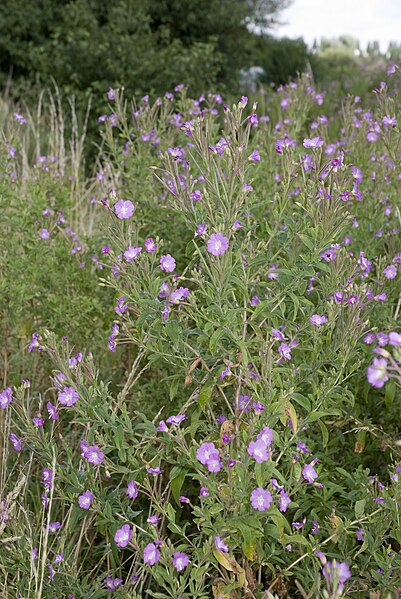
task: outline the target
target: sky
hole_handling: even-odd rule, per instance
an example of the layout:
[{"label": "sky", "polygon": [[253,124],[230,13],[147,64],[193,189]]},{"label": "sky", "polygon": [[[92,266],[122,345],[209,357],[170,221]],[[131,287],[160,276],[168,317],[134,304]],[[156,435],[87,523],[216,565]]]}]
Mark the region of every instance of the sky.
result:
[{"label": "sky", "polygon": [[276,27],[276,35],[280,37],[288,37],[292,38],[303,37],[308,45],[312,45],[314,40],[322,37],[331,38],[344,34],[348,34],[359,39],[362,48],[366,48],[366,44],[370,41],[379,41],[382,52],[386,50],[390,41],[397,41],[401,44],[401,0],[293,0],[292,6],[281,13],[280,20],[284,25]]}]

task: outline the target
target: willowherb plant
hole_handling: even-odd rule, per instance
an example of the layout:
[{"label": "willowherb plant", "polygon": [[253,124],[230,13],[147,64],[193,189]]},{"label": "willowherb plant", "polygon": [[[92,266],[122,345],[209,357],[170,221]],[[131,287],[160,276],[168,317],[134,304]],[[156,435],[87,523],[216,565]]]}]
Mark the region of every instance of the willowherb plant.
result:
[{"label": "willowherb plant", "polygon": [[[151,106],[147,98],[130,110],[118,91],[108,92],[116,112],[104,118],[109,148],[103,159],[103,197],[99,202],[111,222],[101,252],[102,282],[116,294],[108,348],[116,356],[124,344],[131,352],[130,371],[118,394],[99,378],[92,355],[77,351],[48,332],[35,333],[32,350],[48,354],[54,368],[46,397],[36,397],[27,384],[0,393],[0,407],[5,408],[5,432],[18,455],[10,460],[24,490],[25,504],[17,505],[11,488],[3,506],[11,556],[24,555],[20,572],[10,583],[10,591],[46,597],[59,593],[102,597],[113,591],[119,597],[229,598],[363,596],[369,591],[396,593],[401,588],[398,517],[400,496],[399,451],[395,439],[363,412],[372,384],[379,392],[390,375],[399,384],[399,335],[390,315],[398,300],[397,257],[391,246],[395,233],[389,229],[390,252],[381,251],[381,236],[374,237],[375,256],[357,226],[362,196],[375,203],[363,186],[373,162],[361,164],[365,144],[391,144],[390,137],[383,142],[372,114],[358,117],[358,102],[345,107],[342,140],[330,140],[328,119],[321,114],[311,122],[309,111],[324,100],[306,80],[278,91],[282,120],[275,125],[244,97],[230,108],[216,95],[190,102],[182,89]],[[138,410],[138,396],[154,406],[147,379],[155,379],[154,394],[168,386],[168,394],[152,413]],[[379,440],[384,450],[371,472],[364,457],[366,435]],[[368,345],[378,342],[374,364],[369,366]],[[24,469],[17,456],[31,457]],[[385,404],[394,407],[397,389]],[[390,316],[377,316],[388,305]],[[378,333],[374,328],[383,325],[389,332]]]}]

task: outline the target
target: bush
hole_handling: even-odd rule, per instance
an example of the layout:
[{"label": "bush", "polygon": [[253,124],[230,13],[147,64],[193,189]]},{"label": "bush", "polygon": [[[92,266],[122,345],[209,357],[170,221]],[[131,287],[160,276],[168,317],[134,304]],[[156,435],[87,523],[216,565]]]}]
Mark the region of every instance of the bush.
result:
[{"label": "bush", "polygon": [[273,123],[244,97],[231,108],[211,94],[193,102],[182,87],[151,104],[146,97],[130,106],[118,90],[110,92],[111,113],[105,116],[98,203],[110,225],[103,235],[101,284],[112,289],[115,299],[108,348],[117,361],[124,347],[130,358],[130,369],[117,390],[100,376],[91,353],[78,351],[45,329],[34,336],[34,354],[47,355],[53,367],[50,387],[42,398],[27,381],[2,391],[4,438],[12,436],[4,451],[3,467],[10,473],[3,495],[3,522],[8,552],[0,555],[8,595],[106,597],[111,590],[118,597],[329,597],[395,594],[401,588],[398,513],[400,497],[398,429],[401,335],[396,331],[400,297],[396,171],[398,135],[396,99],[381,88],[375,114],[363,110],[355,99],[344,102],[340,139],[333,138],[328,117],[314,112],[325,100],[306,79],[279,89],[271,110],[281,116]]}]

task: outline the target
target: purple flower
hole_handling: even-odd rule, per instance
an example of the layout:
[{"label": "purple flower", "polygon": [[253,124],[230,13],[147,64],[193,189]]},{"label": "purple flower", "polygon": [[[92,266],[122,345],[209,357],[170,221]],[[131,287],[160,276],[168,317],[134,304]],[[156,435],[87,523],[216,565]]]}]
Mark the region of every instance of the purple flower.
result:
[{"label": "purple flower", "polygon": [[168,432],[169,429],[168,428],[164,420],[161,420],[157,428],[157,431],[160,432]]},{"label": "purple flower", "polygon": [[328,562],[324,566],[322,571],[327,583],[328,588],[333,590],[333,592],[339,591],[337,593],[342,594],[344,584],[351,576],[351,572],[346,562],[336,562],[334,559],[333,562]]},{"label": "purple flower", "polygon": [[147,253],[152,253],[157,250],[157,245],[153,238],[147,238],[144,243],[144,246]]},{"label": "purple flower", "polygon": [[174,271],[176,267],[176,262],[174,258],[169,254],[161,256],[160,261],[160,269],[164,271],[169,273]]},{"label": "purple flower", "polygon": [[203,497],[207,497],[209,496],[209,492],[208,488],[204,487],[201,487],[200,490],[200,496]]},{"label": "purple flower", "polygon": [[133,203],[129,200],[123,201],[125,200],[121,200],[117,201],[114,207],[115,213],[119,219],[126,219],[132,217],[132,216],[134,212],[134,207]]},{"label": "purple flower", "polygon": [[180,503],[190,504],[190,499],[188,497],[184,496],[180,496],[179,499]]},{"label": "purple flower", "polygon": [[177,571],[177,572],[181,572],[182,571],[187,567],[189,563],[189,559],[187,555],[185,553],[181,552],[175,552],[173,556],[173,564]]},{"label": "purple flower", "polygon": [[139,246],[135,247],[136,246],[129,246],[127,250],[124,252],[124,256],[127,262],[132,262],[130,261],[135,260],[142,250],[143,249]]},{"label": "purple flower", "polygon": [[262,463],[268,460],[270,456],[266,443],[261,439],[254,442],[250,442],[247,449],[249,455],[251,455],[258,463]]},{"label": "purple flower", "polygon": [[47,402],[46,406],[49,416],[50,419],[54,420],[58,420],[59,418],[58,412],[57,411],[57,407],[50,402]]},{"label": "purple flower", "polygon": [[382,388],[389,378],[387,372],[387,360],[384,358],[373,358],[373,364],[367,368],[367,379],[370,384],[374,387],[378,388]]},{"label": "purple flower", "polygon": [[41,495],[41,500],[45,510],[46,509],[47,509],[49,505],[49,500],[45,492],[42,492]]},{"label": "purple flower", "polygon": [[112,591],[116,590],[123,582],[124,581],[120,578],[114,578],[114,579],[108,576],[107,575],[103,581],[103,583],[104,587],[109,590]]},{"label": "purple flower", "polygon": [[117,304],[114,309],[117,314],[121,315],[128,309],[128,305],[125,305],[124,303],[126,299],[126,296],[122,296],[117,300]]},{"label": "purple flower", "polygon": [[255,149],[251,154],[248,159],[251,161],[256,162],[260,162],[260,157],[259,153],[257,149]]},{"label": "purple flower", "polygon": [[10,433],[10,435],[9,437],[12,444],[16,452],[20,452],[22,449],[22,442],[20,438],[14,433]]},{"label": "purple flower", "polygon": [[278,270],[278,265],[274,264],[270,264],[269,266],[269,270],[273,271],[268,274],[267,277],[270,280],[274,280],[278,279],[278,272],[274,272]]},{"label": "purple flower", "polygon": [[301,453],[310,454],[312,453],[307,447],[305,443],[303,442],[298,442],[297,444],[297,448]]},{"label": "purple flower", "polygon": [[253,508],[259,510],[257,511],[263,512],[267,510],[270,506],[273,500],[271,494],[269,490],[258,487],[257,489],[253,490],[250,497],[250,501]]},{"label": "purple flower", "polygon": [[180,287],[174,291],[170,294],[170,302],[174,304],[176,304],[185,299],[189,296],[190,292],[188,288],[182,287]]},{"label": "purple flower", "polygon": [[43,228],[42,228],[39,233],[39,236],[43,239],[49,239],[50,235],[49,231],[47,229]]},{"label": "purple flower", "polygon": [[60,522],[56,521],[57,522],[53,522],[49,523],[48,527],[48,531],[53,533],[54,532],[55,532],[61,528],[61,526]]},{"label": "purple flower", "polygon": [[278,479],[271,478],[270,480],[270,484],[274,487],[273,488],[279,491],[283,490],[284,488],[284,486],[279,484],[277,480]]},{"label": "purple flower", "polygon": [[218,552],[219,551],[224,553],[228,553],[228,548],[224,541],[218,535],[216,536],[215,537],[215,546]]},{"label": "purple flower", "polygon": [[107,99],[110,101],[114,101],[115,99],[115,90],[113,88],[109,88],[109,89],[107,93]]},{"label": "purple flower", "polygon": [[317,148],[322,146],[323,144],[323,139],[319,136],[308,139],[304,139],[303,144],[304,148]]},{"label": "purple flower", "polygon": [[51,469],[47,467],[45,467],[42,471],[42,483],[46,489],[51,489],[53,482],[53,473]]},{"label": "purple flower", "polygon": [[312,483],[317,479],[318,475],[315,469],[314,468],[312,463],[310,464],[306,464],[302,470],[302,474],[304,478],[307,482]]},{"label": "purple flower", "polygon": [[137,485],[135,481],[130,481],[128,484],[127,491],[126,489],[126,494],[130,499],[134,500],[138,496],[139,492]]},{"label": "purple flower", "polygon": [[376,335],[377,340],[380,347],[383,347],[387,345],[389,340],[389,336],[386,333],[382,332],[378,332]]},{"label": "purple flower", "polygon": [[159,292],[158,297],[162,299],[167,297],[169,294],[170,290],[167,282],[163,282],[161,286]]},{"label": "purple flower", "polygon": [[317,314],[311,315],[310,322],[316,326],[320,327],[321,326],[327,322],[327,317],[324,315],[321,316]]},{"label": "purple flower", "polygon": [[159,518],[160,517],[156,514],[154,515],[152,515],[147,518],[147,522],[152,525],[157,525]]},{"label": "purple flower", "polygon": [[32,421],[35,426],[39,428],[43,427],[45,423],[45,420],[39,417],[34,417],[33,419],[32,417]]},{"label": "purple flower", "polygon": [[358,262],[361,268],[365,273],[369,273],[372,269],[372,263],[364,256],[364,252],[361,251],[360,254],[360,258],[359,256]]},{"label": "purple flower", "polygon": [[117,546],[121,548],[123,548],[127,546],[131,540],[133,536],[133,533],[131,528],[129,524],[126,524],[117,530],[114,536],[114,540]]},{"label": "purple flower", "polygon": [[13,115],[14,119],[21,125],[23,125],[27,123],[27,122],[26,118],[22,115],[16,112],[14,112]]},{"label": "purple flower", "polygon": [[190,194],[190,199],[194,201],[197,201],[202,199],[202,195],[200,190],[196,189]]},{"label": "purple flower", "polygon": [[279,352],[281,356],[281,360],[292,360],[291,349],[289,345],[285,343],[281,343],[278,349],[278,353]]},{"label": "purple flower", "polygon": [[206,464],[209,472],[213,472],[216,473],[220,471],[222,467],[222,463],[218,452],[216,452],[211,455]]},{"label": "purple flower", "polygon": [[252,407],[257,415],[261,414],[265,409],[265,405],[258,401],[255,402],[253,402]]},{"label": "purple flower", "polygon": [[360,541],[364,541],[364,537],[363,528],[358,528],[355,534],[357,540]]},{"label": "purple flower", "polygon": [[64,553],[62,552],[57,554],[56,554],[55,558],[53,562],[54,564],[58,564],[62,562],[64,559]]},{"label": "purple flower", "polygon": [[363,338],[363,342],[369,345],[373,344],[375,340],[375,336],[373,333],[369,333]]},{"label": "purple flower", "polygon": [[69,366],[71,369],[75,369],[82,360],[82,353],[80,352],[75,356],[71,356],[71,358],[69,358]]},{"label": "purple flower", "polygon": [[226,367],[220,374],[219,379],[222,380],[227,376],[229,376],[231,373],[231,364],[229,360],[228,363]]},{"label": "purple flower", "polygon": [[395,346],[401,346],[401,334],[394,332],[390,332],[388,336],[388,341],[390,345]]},{"label": "purple flower", "polygon": [[198,461],[204,465],[206,465],[212,454],[218,453],[218,451],[213,443],[212,443],[205,442],[201,444],[197,450],[196,455]]},{"label": "purple flower", "polygon": [[162,473],[162,471],[160,467],[158,466],[156,467],[149,467],[147,470],[148,473],[154,475],[152,476],[156,476]]},{"label": "purple flower", "polygon": [[259,297],[255,295],[251,299],[250,304],[252,307],[256,307],[259,303],[260,302]]},{"label": "purple flower", "polygon": [[73,406],[79,398],[79,394],[77,393],[73,387],[64,387],[62,391],[58,393],[58,401],[63,405],[69,407]]},{"label": "purple flower", "polygon": [[166,422],[169,424],[171,424],[177,426],[186,419],[186,416],[184,415],[178,414],[180,415],[173,415],[168,418],[167,418]]},{"label": "purple flower", "polygon": [[224,234],[218,233],[212,234],[207,242],[207,251],[211,254],[215,256],[223,255],[227,250],[229,246],[228,238],[223,235]]},{"label": "purple flower", "polygon": [[194,237],[203,237],[207,231],[207,227],[205,224],[201,224],[199,225],[198,225],[197,229],[194,235]]},{"label": "purple flower", "polygon": [[63,382],[66,380],[66,376],[62,373],[61,372],[54,375],[54,382],[56,387],[61,391],[63,387]]},{"label": "purple flower", "polygon": [[242,226],[240,222],[241,221],[235,220],[232,226],[233,230],[235,231],[239,230],[243,228],[243,224]]},{"label": "purple flower", "polygon": [[291,502],[291,499],[289,495],[283,489],[280,491],[279,506],[279,510],[283,513],[287,511],[288,507]]},{"label": "purple flower", "polygon": [[10,405],[13,399],[11,386],[3,390],[0,394],[0,408],[4,409],[9,405]]},{"label": "purple flower", "polygon": [[384,269],[383,273],[385,277],[389,280],[393,279],[396,277],[397,273],[397,268],[395,265],[391,264]]},{"label": "purple flower", "polygon": [[273,328],[272,329],[272,334],[275,339],[282,340],[282,341],[287,340],[287,339],[281,331],[277,329]]},{"label": "purple flower", "polygon": [[100,465],[104,460],[104,453],[100,451],[99,447],[96,445],[85,445],[82,453],[82,457],[90,464],[96,466]]},{"label": "purple flower", "polygon": [[149,543],[144,549],[144,562],[149,565],[152,566],[156,564],[159,560],[161,555],[159,551],[154,543]]},{"label": "purple flower", "polygon": [[383,124],[386,129],[390,127],[394,128],[397,124],[396,117],[394,116],[392,117],[388,115],[385,115],[382,120]]},{"label": "purple flower", "polygon": [[94,495],[88,490],[78,497],[78,503],[81,508],[86,510],[90,508],[92,504],[94,499]]},{"label": "purple flower", "polygon": [[258,440],[262,440],[265,444],[265,445],[269,447],[273,442],[274,436],[273,430],[266,426],[258,433],[257,438]]},{"label": "purple flower", "polygon": [[32,338],[30,343],[28,346],[28,351],[31,352],[37,349],[40,351],[42,349],[39,342],[40,336],[38,333],[34,332],[32,335]]}]

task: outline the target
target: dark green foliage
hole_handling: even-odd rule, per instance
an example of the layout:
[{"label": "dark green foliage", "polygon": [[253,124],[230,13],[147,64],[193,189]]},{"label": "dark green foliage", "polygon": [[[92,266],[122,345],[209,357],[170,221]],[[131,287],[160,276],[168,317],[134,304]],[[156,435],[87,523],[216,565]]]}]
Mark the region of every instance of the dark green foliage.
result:
[{"label": "dark green foliage", "polygon": [[159,94],[184,80],[197,93],[219,82],[232,85],[237,78],[240,67],[252,64],[251,47],[255,35],[248,30],[247,23],[255,21],[268,25],[272,17],[286,3],[281,0],[267,0],[249,3],[244,0],[188,2],[169,0],[154,2],[138,0],[119,0],[109,3],[98,0],[80,0],[70,1],[42,0],[28,5],[24,2],[5,0],[0,7],[0,71],[3,83],[10,74],[19,83],[32,84],[36,78],[47,85],[52,76],[66,93],[74,93],[81,97],[93,92],[103,94],[109,86],[125,86],[128,92],[140,95],[152,90]]}]

